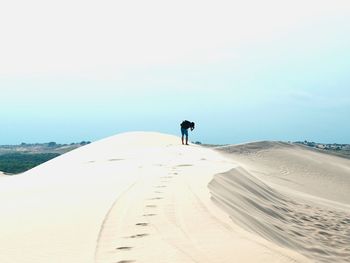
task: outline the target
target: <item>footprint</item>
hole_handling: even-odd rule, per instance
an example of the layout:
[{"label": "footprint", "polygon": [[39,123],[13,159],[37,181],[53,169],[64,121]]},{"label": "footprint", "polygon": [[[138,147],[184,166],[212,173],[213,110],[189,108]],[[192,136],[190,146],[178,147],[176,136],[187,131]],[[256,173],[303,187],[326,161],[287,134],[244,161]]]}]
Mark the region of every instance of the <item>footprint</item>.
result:
[{"label": "footprint", "polygon": [[168,186],[165,185],[160,185],[156,186],[156,188],[164,188]]},{"label": "footprint", "polygon": [[144,233],[142,234],[138,234],[126,237],[129,238],[141,238],[149,235]]},{"label": "footprint", "polygon": [[120,261],[116,262],[118,263],[131,263],[136,261],[133,260],[122,260]]},{"label": "footprint", "polygon": [[139,226],[148,226],[148,223],[137,223],[134,225]]},{"label": "footprint", "polygon": [[150,198],[150,200],[160,200],[164,198],[161,197],[153,197],[155,198]]},{"label": "footprint", "polygon": [[144,214],[143,216],[147,217],[154,216],[157,214],[150,213],[148,214]]},{"label": "footprint", "polygon": [[124,246],[116,248],[118,250],[130,250],[133,248],[131,247]]},{"label": "footprint", "polygon": [[164,193],[160,191],[155,191],[153,192],[159,194]]},{"label": "footprint", "polygon": [[123,159],[109,159],[109,161],[121,161],[125,159]]}]

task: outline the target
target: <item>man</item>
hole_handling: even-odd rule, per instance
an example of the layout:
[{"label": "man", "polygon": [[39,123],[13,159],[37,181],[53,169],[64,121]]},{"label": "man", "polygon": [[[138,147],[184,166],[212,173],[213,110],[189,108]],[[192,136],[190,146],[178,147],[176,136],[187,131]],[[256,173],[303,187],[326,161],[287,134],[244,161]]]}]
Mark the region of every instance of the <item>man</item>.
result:
[{"label": "man", "polygon": [[181,128],[182,139],[182,143],[184,146],[184,136],[186,136],[186,145],[188,145],[188,130],[189,128],[192,132],[195,126],[195,123],[193,122],[191,122],[187,120],[186,120],[184,121],[180,124]]}]

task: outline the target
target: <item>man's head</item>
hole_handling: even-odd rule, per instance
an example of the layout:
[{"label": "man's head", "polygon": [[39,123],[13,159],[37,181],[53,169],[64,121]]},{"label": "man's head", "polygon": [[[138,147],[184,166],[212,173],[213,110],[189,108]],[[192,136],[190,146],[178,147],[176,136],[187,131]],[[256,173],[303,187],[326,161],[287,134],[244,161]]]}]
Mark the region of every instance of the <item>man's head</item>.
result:
[{"label": "man's head", "polygon": [[193,122],[191,122],[190,126],[191,132],[195,127],[195,123]]}]

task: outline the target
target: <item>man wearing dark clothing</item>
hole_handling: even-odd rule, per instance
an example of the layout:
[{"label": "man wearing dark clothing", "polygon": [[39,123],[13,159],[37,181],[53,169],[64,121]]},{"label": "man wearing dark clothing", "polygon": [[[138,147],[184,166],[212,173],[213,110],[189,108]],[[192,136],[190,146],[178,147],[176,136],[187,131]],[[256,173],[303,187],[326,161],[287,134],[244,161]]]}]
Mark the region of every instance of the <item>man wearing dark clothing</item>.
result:
[{"label": "man wearing dark clothing", "polygon": [[181,128],[182,140],[182,144],[184,144],[184,136],[186,136],[186,145],[188,145],[188,130],[189,128],[192,132],[195,126],[195,123],[193,122],[191,122],[187,120],[186,120],[184,121],[180,124]]}]

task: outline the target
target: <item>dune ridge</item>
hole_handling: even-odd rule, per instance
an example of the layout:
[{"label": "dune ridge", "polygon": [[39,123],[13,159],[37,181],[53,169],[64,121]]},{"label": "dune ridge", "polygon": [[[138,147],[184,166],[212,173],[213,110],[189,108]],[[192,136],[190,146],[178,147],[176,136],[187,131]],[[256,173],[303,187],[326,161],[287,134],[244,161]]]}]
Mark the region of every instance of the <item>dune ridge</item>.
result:
[{"label": "dune ridge", "polygon": [[[217,174],[209,184],[213,201],[228,213],[233,221],[248,230],[284,247],[298,251],[316,262],[350,262],[350,209],[348,201],[349,192],[344,189],[349,183],[350,177],[349,166],[349,160],[340,157],[312,151],[306,148],[280,142],[257,142],[253,143],[231,146],[219,147],[218,150],[239,163],[238,167],[224,173]],[[323,191],[314,191],[316,187],[321,187]],[[328,189],[324,186],[328,184]]]},{"label": "dune ridge", "polygon": [[[252,262],[308,263],[311,257],[298,249],[300,241],[288,236],[287,244],[278,243],[274,238],[280,234],[276,229],[267,227],[269,221],[281,226],[276,218],[282,218],[286,221],[299,218],[292,209],[300,203],[302,210],[307,202],[294,200],[289,193],[265,180],[238,166],[244,158],[236,160],[217,151],[196,145],[182,146],[180,137],[152,132],[131,132],[110,137],[72,151],[22,174],[0,179],[0,225],[2,229],[0,237],[0,263],[22,262],[27,263],[86,263],[131,262],[180,263],[209,262],[213,263]],[[300,234],[302,230],[295,222],[291,229]],[[246,214],[236,212],[237,207],[245,208]],[[251,219],[261,216],[261,222]],[[337,209],[336,216],[344,217]],[[345,229],[340,225],[339,233]],[[249,224],[241,224],[249,219]],[[289,223],[284,225],[289,230]],[[293,211],[289,214],[286,209]]]},{"label": "dune ridge", "polygon": [[350,205],[350,196],[349,192],[350,186],[350,159],[345,158],[330,154],[323,153],[303,146],[282,142],[262,141],[264,142],[258,142],[220,147],[215,148],[230,158],[233,158],[236,163],[243,167],[253,175],[270,183],[272,183],[307,194],[345,204]]}]

